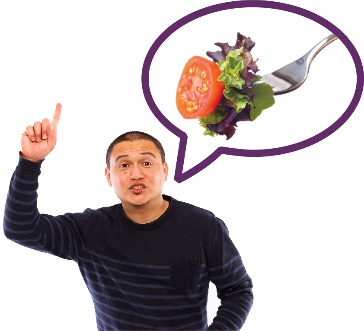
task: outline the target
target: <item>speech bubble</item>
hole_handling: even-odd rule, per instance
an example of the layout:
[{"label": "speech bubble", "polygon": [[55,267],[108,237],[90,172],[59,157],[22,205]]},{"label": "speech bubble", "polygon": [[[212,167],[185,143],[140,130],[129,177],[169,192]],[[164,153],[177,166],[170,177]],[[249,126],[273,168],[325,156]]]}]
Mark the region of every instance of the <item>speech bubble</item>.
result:
[{"label": "speech bubble", "polygon": [[[317,143],[331,135],[336,131],[348,120],[355,110],[360,101],[364,85],[363,66],[359,55],[356,49],[350,40],[340,29],[330,22],[317,14],[296,6],[277,2],[265,1],[245,1],[243,0],[217,4],[200,9],[183,17],[164,30],[154,42],[147,53],[143,64],[142,73],[142,87],[145,99],[154,115],[169,131],[180,138],[174,178],[176,182],[180,183],[192,177],[207,167],[217,159],[222,154],[235,156],[256,157],[272,156],[289,153],[303,149]],[[262,149],[245,149],[225,147],[221,146],[215,149],[212,153],[199,163],[183,173],[183,167],[185,158],[188,135],[168,120],[163,114],[154,101],[150,88],[150,68],[155,54],[168,37],[185,25],[197,19],[210,14],[226,10],[247,7],[264,8],[275,9],[292,13],[305,17],[325,27],[338,37],[348,50],[354,62],[357,78],[353,97],[349,105],[340,117],[328,127],[314,136],[299,142],[279,147]]]}]

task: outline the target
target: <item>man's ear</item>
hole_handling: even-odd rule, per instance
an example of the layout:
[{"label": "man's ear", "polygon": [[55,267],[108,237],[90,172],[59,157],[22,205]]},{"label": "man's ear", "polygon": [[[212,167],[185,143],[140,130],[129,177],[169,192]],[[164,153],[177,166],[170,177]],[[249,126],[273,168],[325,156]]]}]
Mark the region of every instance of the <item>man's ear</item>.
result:
[{"label": "man's ear", "polygon": [[169,168],[168,169],[168,164],[166,163],[164,163],[164,167],[165,181],[167,180]]},{"label": "man's ear", "polygon": [[105,176],[107,181],[110,186],[112,186],[112,184],[110,178],[110,171],[106,166],[105,171]]}]

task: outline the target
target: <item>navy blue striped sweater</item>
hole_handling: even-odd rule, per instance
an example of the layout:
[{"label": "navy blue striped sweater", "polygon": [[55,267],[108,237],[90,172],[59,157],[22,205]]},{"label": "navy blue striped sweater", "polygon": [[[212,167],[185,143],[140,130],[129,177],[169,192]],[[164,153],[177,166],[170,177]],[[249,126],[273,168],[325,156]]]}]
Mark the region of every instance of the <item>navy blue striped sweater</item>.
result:
[{"label": "navy blue striped sweater", "polygon": [[[121,204],[94,210],[88,209],[81,213],[67,213],[63,215],[55,216],[40,214],[37,208],[37,191],[41,165],[24,159],[20,156],[19,162],[11,180],[4,215],[4,232],[6,237],[26,247],[45,252],[76,262],[93,300],[98,330],[239,330],[243,326],[251,307],[253,299],[251,278],[247,274],[238,251],[230,239],[225,224],[210,212],[167,196],[163,196],[170,201],[169,208],[160,218],[151,223],[141,225],[133,222],[126,217]],[[215,284],[221,304],[212,323],[208,326],[207,317],[207,295],[210,281]]]}]

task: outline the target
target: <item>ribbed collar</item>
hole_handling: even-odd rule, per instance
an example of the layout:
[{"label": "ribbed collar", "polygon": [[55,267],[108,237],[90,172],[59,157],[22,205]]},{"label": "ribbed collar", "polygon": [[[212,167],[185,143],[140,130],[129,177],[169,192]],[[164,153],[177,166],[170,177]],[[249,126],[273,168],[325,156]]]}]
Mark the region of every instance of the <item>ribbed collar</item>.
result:
[{"label": "ribbed collar", "polygon": [[140,224],[133,221],[129,219],[126,215],[124,210],[121,203],[118,208],[118,209],[122,222],[126,223],[129,226],[137,230],[152,230],[158,228],[168,221],[173,213],[176,206],[176,200],[169,196],[165,195],[163,195],[164,200],[165,200],[169,201],[169,205],[166,211],[157,219],[151,222],[144,224]]}]

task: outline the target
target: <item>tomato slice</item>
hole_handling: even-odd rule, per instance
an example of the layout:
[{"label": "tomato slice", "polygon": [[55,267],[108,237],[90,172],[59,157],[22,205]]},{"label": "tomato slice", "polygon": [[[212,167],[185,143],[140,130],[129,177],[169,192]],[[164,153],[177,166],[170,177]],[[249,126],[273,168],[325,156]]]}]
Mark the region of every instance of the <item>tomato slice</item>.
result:
[{"label": "tomato slice", "polygon": [[199,56],[193,56],[186,64],[183,70],[178,84],[176,96],[176,104],[179,111],[184,118],[189,119],[201,118],[211,113],[221,101],[225,84],[216,79],[221,75],[221,70],[215,62]]}]

